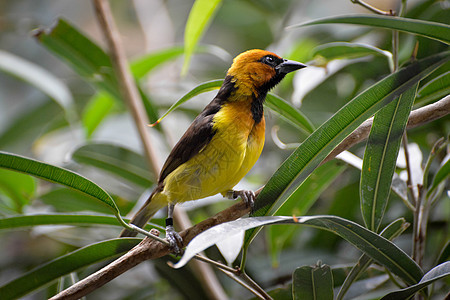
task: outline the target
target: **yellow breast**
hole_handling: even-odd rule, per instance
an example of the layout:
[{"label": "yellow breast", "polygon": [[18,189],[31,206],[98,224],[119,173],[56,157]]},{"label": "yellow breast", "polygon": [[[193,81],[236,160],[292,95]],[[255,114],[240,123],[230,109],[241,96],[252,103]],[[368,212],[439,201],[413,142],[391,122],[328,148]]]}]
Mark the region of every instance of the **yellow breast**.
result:
[{"label": "yellow breast", "polygon": [[250,111],[250,102],[232,102],[224,105],[214,117],[214,125],[215,135],[207,146],[187,162],[181,165],[167,176],[163,193],[168,197],[167,202],[179,202],[198,199],[221,193],[225,193],[237,184],[253,166],[261,154],[264,143],[265,122],[264,118],[256,125]]}]

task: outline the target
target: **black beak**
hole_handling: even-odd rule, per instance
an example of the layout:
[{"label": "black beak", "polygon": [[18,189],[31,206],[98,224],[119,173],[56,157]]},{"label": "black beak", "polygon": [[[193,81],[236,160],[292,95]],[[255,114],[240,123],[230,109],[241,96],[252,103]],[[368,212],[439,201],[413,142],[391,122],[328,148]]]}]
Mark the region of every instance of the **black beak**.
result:
[{"label": "black beak", "polygon": [[291,72],[302,68],[307,67],[307,65],[295,61],[289,60],[283,59],[285,60],[274,68],[281,73],[282,73],[286,74]]}]

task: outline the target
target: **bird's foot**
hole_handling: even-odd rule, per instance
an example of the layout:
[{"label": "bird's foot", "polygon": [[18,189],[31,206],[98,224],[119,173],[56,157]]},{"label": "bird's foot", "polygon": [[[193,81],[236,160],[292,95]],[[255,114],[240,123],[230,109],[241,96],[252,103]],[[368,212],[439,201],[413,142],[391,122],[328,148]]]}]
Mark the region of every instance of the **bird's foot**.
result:
[{"label": "bird's foot", "polygon": [[254,192],[250,190],[242,190],[236,191],[232,190],[227,193],[227,197],[230,199],[237,199],[239,196],[243,200],[246,205],[250,207],[253,212],[256,196]]},{"label": "bird's foot", "polygon": [[177,255],[177,256],[181,254],[182,252],[180,245],[182,245],[183,240],[179,234],[175,231],[172,225],[168,225],[167,227],[166,225],[166,238],[169,242],[169,246],[173,253]]}]

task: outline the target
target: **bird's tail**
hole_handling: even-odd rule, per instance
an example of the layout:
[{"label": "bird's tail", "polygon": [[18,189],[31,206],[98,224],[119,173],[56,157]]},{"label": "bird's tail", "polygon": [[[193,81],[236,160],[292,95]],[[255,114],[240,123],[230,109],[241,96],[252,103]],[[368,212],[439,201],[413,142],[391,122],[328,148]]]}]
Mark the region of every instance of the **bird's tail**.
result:
[{"label": "bird's tail", "polygon": [[[142,228],[146,225],[146,224],[153,216],[160,209],[165,207],[168,204],[156,188],[148,199],[138,212],[134,215],[130,221],[130,223]],[[133,237],[137,235],[137,232],[125,229],[121,232],[120,237]]]}]

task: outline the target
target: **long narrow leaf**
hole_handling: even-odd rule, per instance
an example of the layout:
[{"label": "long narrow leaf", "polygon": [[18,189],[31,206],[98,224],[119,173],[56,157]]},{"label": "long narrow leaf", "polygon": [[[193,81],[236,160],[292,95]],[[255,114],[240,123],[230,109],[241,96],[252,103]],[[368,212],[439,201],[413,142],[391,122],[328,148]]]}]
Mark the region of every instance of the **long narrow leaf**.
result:
[{"label": "long narrow leaf", "polygon": [[[411,87],[449,59],[449,52],[441,54],[424,59],[386,77],[353,99],[306,139],[278,169],[265,186],[256,200],[254,216],[273,215],[295,189],[345,137],[358,127],[361,123],[372,115],[382,107]],[[251,229],[246,234],[244,247],[246,248],[260,229]]]},{"label": "long narrow leaf", "polygon": [[194,255],[215,244],[216,242],[241,231],[272,224],[289,224],[306,225],[326,230],[334,233],[340,236],[401,278],[409,284],[415,284],[422,278],[423,273],[419,266],[405,253],[393,243],[388,240],[356,223],[336,216],[308,216],[296,218],[281,216],[270,216],[266,217],[259,217],[245,218],[221,224],[205,231],[195,237],[189,244],[182,258],[175,266],[177,268],[181,267],[187,263]]},{"label": "long narrow leaf", "polygon": [[392,292],[380,299],[382,300],[404,300],[408,299],[417,292],[429,285],[438,280],[446,277],[450,275],[450,262],[445,262],[435,267],[431,270],[425,274],[418,284],[413,285],[409,287],[398,291]]},{"label": "long narrow leaf", "polygon": [[[373,260],[367,255],[363,254],[358,261],[350,271],[346,277],[342,285],[336,298],[336,300],[341,300],[350,287],[368,267],[372,264]],[[401,234],[409,227],[409,223],[406,223],[405,218],[401,218],[396,220],[387,226],[380,234],[383,237],[389,240],[393,240],[393,239]]]},{"label": "long narrow leaf", "polygon": [[141,186],[146,188],[150,186],[152,175],[145,166],[147,165],[143,156],[131,150],[118,145],[101,143],[96,144],[90,144],[82,146],[74,151],[72,155],[72,159],[79,163],[91,165],[109,172]]},{"label": "long narrow leaf", "polygon": [[87,246],[60,257],[32,270],[0,287],[0,294],[4,300],[11,299],[17,299],[37,289],[49,284],[60,277],[69,274],[82,268],[93,264],[99,262],[116,257],[127,252],[139,243],[142,240],[138,238],[121,238],[104,241]]},{"label": "long narrow leaf", "polygon": [[292,105],[283,99],[271,93],[269,93],[266,98],[265,105],[267,107],[278,114],[303,131],[308,134],[312,133],[315,128],[311,121],[297,109]]},{"label": "long narrow leaf", "polygon": [[[9,230],[19,228],[47,225],[104,225],[121,226],[116,217],[109,215],[94,215],[82,214],[76,213],[78,214],[46,214],[24,215],[16,216],[5,218],[0,218],[0,230],[5,229]],[[151,227],[148,223],[144,229],[150,229]]]},{"label": "long narrow leaf", "polygon": [[392,178],[395,168],[401,141],[415,97],[418,84],[416,85],[376,113],[367,143],[364,157],[360,183],[361,208],[364,221],[367,227],[373,231],[377,231],[381,223],[387,204],[391,187]]},{"label": "long narrow leaf", "polygon": [[428,38],[434,39],[450,45],[450,26],[446,24],[428,21],[398,17],[377,15],[355,14],[357,15],[349,15],[323,18],[309,22],[289,26],[289,28],[296,28],[304,26],[323,24],[332,24],[336,23],[347,24],[353,24],[370,26],[396,30],[424,36]]},{"label": "long narrow leaf", "polygon": [[81,175],[66,169],[41,162],[36,160],[13,154],[0,151],[0,167],[34,176],[40,178],[53,182],[58,183],[86,194],[96,199],[101,201],[112,209],[116,215],[119,213],[118,207],[109,194],[96,184]]},{"label": "long narrow leaf", "polygon": [[427,196],[431,195],[431,194],[446,178],[450,176],[450,158],[445,161],[436,174],[433,180],[433,181],[432,185],[427,193]]},{"label": "long narrow leaf", "polygon": [[45,69],[31,62],[8,52],[0,50],[0,70],[5,72],[32,85],[47,95],[57,103],[64,109],[68,121],[73,121],[75,116],[74,103],[71,92],[65,83]]},{"label": "long narrow leaf", "polygon": [[185,55],[185,59],[182,73],[184,74],[187,72],[192,54],[205,30],[206,30],[213,18],[215,13],[221,4],[222,0],[196,0],[193,5],[188,18],[185,29],[185,33],[184,37],[185,41],[185,46],[184,51]]},{"label": "long narrow leaf", "polygon": [[41,29],[35,31],[35,36],[39,42],[49,50],[69,64],[77,73],[101,89],[105,90],[118,99],[121,98],[116,77],[113,70],[112,63],[109,56],[97,45],[90,40],[73,26],[63,19],[59,19],[54,26],[47,30]]}]

